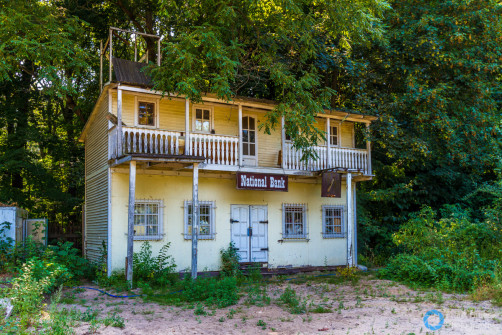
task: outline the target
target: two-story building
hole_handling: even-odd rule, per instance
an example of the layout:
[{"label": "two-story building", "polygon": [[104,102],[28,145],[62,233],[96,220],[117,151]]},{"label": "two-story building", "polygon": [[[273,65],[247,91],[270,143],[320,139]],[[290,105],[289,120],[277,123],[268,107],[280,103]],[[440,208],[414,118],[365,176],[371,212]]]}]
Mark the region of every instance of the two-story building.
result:
[{"label": "two-story building", "polygon": [[[372,179],[370,142],[362,150],[355,147],[355,123],[361,123],[368,127],[376,117],[338,111],[327,111],[316,118],[317,126],[326,131],[327,142],[313,148],[319,158],[303,161],[301,150],[296,150],[285,134],[284,125],[269,135],[259,129],[267,112],[275,108],[275,102],[245,98],[236,98],[229,102],[205,95],[202,103],[193,103],[183,97],[163,96],[161,92],[152,91],[138,63],[113,58],[115,80],[105,84],[80,138],[85,144],[85,212],[84,253],[90,260],[99,260],[101,247],[105,244],[109,271],[124,268],[127,254],[128,222],[133,219],[134,250],[138,251],[142,241],[150,241],[155,253],[168,242],[179,270],[190,268],[192,260],[192,205],[195,191],[199,203],[198,233],[198,270],[218,270],[220,266],[220,250],[234,243],[242,262],[259,262],[270,268],[334,265],[354,265],[357,261],[355,195],[357,182]],[[340,186],[338,197],[322,197],[321,192],[334,192]],[[337,172],[331,175],[322,172]]]}]

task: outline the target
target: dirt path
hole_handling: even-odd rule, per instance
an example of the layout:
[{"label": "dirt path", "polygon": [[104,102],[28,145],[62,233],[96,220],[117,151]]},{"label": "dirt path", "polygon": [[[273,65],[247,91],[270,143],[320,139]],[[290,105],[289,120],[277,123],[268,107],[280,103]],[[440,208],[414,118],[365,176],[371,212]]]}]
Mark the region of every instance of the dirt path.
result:
[{"label": "dirt path", "polygon": [[[246,304],[247,296],[242,297],[239,304],[222,309],[211,310],[207,307],[187,306],[194,308],[165,306],[154,303],[144,303],[141,298],[119,299],[108,297],[98,292],[88,290],[74,295],[74,303],[61,306],[70,309],[77,309],[83,312],[90,308],[95,311],[99,311],[99,318],[119,314],[125,321],[124,329],[102,326],[98,328],[90,322],[81,322],[75,329],[78,334],[88,334],[94,332],[98,334],[292,334],[425,334],[502,334],[502,308],[494,306],[489,302],[475,303],[467,299],[466,295],[453,295],[422,291],[413,291],[404,286],[389,281],[365,279],[354,285],[346,284],[340,285],[324,283],[305,283],[301,284],[285,283],[268,286],[268,294],[271,304],[260,306]],[[279,306],[276,302],[287,287],[291,287],[310,310],[324,313],[291,314],[284,306]],[[433,309],[440,311],[444,316],[444,324],[439,330],[433,331],[426,328],[423,319],[426,312]],[[429,325],[437,325],[439,320],[438,316],[430,316]]]}]

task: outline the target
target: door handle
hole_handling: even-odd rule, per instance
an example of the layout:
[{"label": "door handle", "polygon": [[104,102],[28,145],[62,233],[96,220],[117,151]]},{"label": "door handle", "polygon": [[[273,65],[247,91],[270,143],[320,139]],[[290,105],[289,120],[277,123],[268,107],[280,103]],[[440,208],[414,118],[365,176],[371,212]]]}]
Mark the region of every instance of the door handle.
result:
[{"label": "door handle", "polygon": [[247,231],[247,236],[252,236],[252,228],[248,228]]},{"label": "door handle", "polygon": [[263,221],[259,221],[259,223],[268,224],[268,220],[261,220]]},{"label": "door handle", "polygon": [[259,250],[264,251],[269,251],[269,250],[268,246],[267,248],[262,248]]},{"label": "door handle", "polygon": [[237,223],[240,221],[231,218],[230,221],[230,223]]}]

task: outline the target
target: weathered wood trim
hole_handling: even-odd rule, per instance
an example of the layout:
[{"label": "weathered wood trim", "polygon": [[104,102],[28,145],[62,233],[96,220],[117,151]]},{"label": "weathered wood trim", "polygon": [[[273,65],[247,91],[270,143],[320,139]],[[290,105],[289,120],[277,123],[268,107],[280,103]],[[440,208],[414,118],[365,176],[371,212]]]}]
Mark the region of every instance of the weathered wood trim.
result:
[{"label": "weathered wood trim", "polygon": [[130,162],[129,179],[129,190],[128,213],[128,225],[127,248],[127,260],[126,279],[128,282],[129,286],[132,286],[133,276],[133,261],[134,225],[134,213],[135,197],[136,175],[136,164],[135,160]]},{"label": "weathered wood trim", "polygon": [[198,188],[199,178],[198,167],[198,163],[193,164],[193,179],[192,202],[192,252],[191,273],[192,279],[197,279],[197,269],[198,247],[198,223],[199,209]]}]

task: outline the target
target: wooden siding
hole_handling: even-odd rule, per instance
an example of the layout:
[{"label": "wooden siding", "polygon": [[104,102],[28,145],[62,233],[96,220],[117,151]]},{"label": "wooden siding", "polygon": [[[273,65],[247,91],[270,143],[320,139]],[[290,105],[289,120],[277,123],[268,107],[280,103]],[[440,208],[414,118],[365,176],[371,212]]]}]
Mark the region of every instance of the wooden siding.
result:
[{"label": "wooden siding", "polygon": [[108,122],[106,117],[108,112],[108,95],[106,94],[97,107],[97,114],[89,129],[85,142],[85,172],[86,176],[85,197],[85,225],[84,252],[87,258],[93,261],[98,261],[103,240],[107,244],[108,220]]}]

